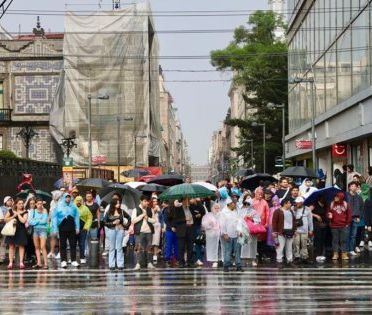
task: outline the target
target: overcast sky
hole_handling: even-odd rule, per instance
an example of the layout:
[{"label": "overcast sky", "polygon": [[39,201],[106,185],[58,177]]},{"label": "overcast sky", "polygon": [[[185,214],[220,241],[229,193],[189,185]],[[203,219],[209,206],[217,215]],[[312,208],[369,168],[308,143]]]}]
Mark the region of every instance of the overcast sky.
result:
[{"label": "overcast sky", "polygon": [[[230,82],[186,83],[167,82],[167,87],[174,99],[185,136],[189,146],[189,152],[193,163],[206,165],[208,149],[210,145],[213,131],[220,127],[228,109],[229,101],[227,94]],[[2,18],[1,25],[9,31],[16,32],[20,26],[22,32],[32,31],[36,22],[37,10],[83,10],[97,10],[99,0],[63,0],[14,0],[9,10],[33,10],[31,15],[21,15],[7,14]],[[231,33],[207,34],[159,34],[160,50],[160,55],[166,56],[183,55],[209,55],[211,50],[223,48],[228,44],[232,37]],[[194,11],[217,10],[247,10],[268,9],[267,0],[150,0],[153,11]],[[237,26],[243,24],[247,21],[247,16],[213,17],[158,17],[154,18],[156,30],[203,29],[233,29]],[[178,69],[199,70],[213,69],[208,59],[202,60],[160,60],[163,69],[180,70]],[[212,72],[201,73],[165,72],[166,80],[212,80],[229,79],[229,75]],[[63,31],[63,16],[46,16],[40,15],[41,23],[45,30],[58,31]],[[107,0],[101,2],[107,5],[113,2]]]}]

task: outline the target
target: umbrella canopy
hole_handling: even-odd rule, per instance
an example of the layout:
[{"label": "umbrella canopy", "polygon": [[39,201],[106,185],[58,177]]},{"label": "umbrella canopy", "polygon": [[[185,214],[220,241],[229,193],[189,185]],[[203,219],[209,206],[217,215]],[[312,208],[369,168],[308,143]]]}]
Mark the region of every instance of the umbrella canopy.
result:
[{"label": "umbrella canopy", "polygon": [[106,180],[99,178],[89,178],[81,181],[76,185],[79,187],[81,187],[87,189],[100,189],[108,186],[110,183]]},{"label": "umbrella canopy", "polygon": [[126,185],[115,183],[114,183],[100,190],[100,192],[99,192],[102,197],[102,202],[104,202],[108,203],[111,201],[112,197],[115,193],[117,193],[121,195],[123,200],[122,203],[123,204],[129,209],[134,209],[139,204],[141,193],[137,190],[133,188]]},{"label": "umbrella canopy", "polygon": [[302,166],[296,166],[294,167],[290,167],[284,170],[281,174],[281,176],[295,177],[302,178],[318,178],[318,176],[314,170],[306,168]]},{"label": "umbrella canopy", "polygon": [[145,176],[150,174],[150,171],[145,169],[135,168],[137,169],[133,169],[126,171],[122,172],[121,175],[132,178],[133,177],[135,178]]},{"label": "umbrella canopy", "polygon": [[143,186],[138,189],[142,191],[143,192],[164,192],[167,188],[167,187],[162,185],[156,184],[147,184]]},{"label": "umbrella canopy", "polygon": [[180,175],[162,175],[157,177],[156,177],[147,182],[150,184],[153,183],[166,186],[171,186],[178,185],[184,183],[184,177]]},{"label": "umbrella canopy", "polygon": [[41,198],[42,200],[46,202],[50,202],[52,200],[52,196],[50,193],[40,190],[33,190],[30,189],[19,192],[16,196],[18,198],[20,198],[25,200],[28,196],[30,194],[34,194],[37,198]]},{"label": "umbrella canopy", "polygon": [[[54,188],[58,190],[66,186],[64,182],[64,180],[65,179],[61,178],[59,179],[53,184]],[[76,185],[79,181],[79,179],[75,178],[73,178],[72,183],[74,185]]]},{"label": "umbrella canopy", "polygon": [[144,182],[129,182],[127,183],[126,184],[126,185],[132,188],[137,189],[141,187],[146,185],[146,183]]},{"label": "umbrella canopy", "polygon": [[170,187],[159,196],[161,200],[175,200],[185,198],[204,198],[209,197],[214,195],[214,192],[213,192],[206,188],[202,186],[194,184],[190,184],[186,183],[187,184],[181,184]]},{"label": "umbrella canopy", "polygon": [[256,173],[258,174],[251,175],[246,178],[240,183],[240,187],[253,191],[258,187],[260,186],[260,182],[263,181],[277,182],[277,179],[270,175],[265,173]]},{"label": "umbrella canopy", "polygon": [[326,188],[320,189],[310,194],[306,199],[304,203],[304,205],[308,206],[313,204],[317,202],[320,199],[318,198],[322,198],[328,203],[326,204],[330,204],[335,196],[338,192],[342,192],[343,191],[335,187],[328,187]]},{"label": "umbrella canopy", "polygon": [[192,183],[194,184],[202,186],[214,192],[215,192],[219,189],[216,186],[210,183],[206,182],[194,182],[196,183]]}]

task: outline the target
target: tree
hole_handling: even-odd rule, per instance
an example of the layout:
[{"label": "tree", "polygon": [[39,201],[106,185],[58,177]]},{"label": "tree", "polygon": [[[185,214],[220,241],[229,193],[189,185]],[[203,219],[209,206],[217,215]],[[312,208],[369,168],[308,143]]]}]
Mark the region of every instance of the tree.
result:
[{"label": "tree", "polygon": [[219,70],[234,70],[234,85],[243,87],[243,97],[250,114],[243,119],[228,119],[224,122],[231,126],[236,126],[240,128],[239,147],[232,149],[243,159],[246,165],[251,160],[249,139],[254,139],[254,147],[257,169],[263,169],[262,159],[257,157],[262,155],[262,127],[252,127],[252,122],[266,123],[267,135],[266,143],[267,161],[267,171],[275,172],[274,162],[275,156],[282,156],[281,126],[281,111],[268,108],[268,103],[283,104],[287,107],[288,86],[287,81],[288,76],[287,69],[287,46],[285,42],[275,37],[275,30],[279,28],[286,28],[281,16],[271,11],[257,11],[250,16],[247,23],[249,28],[242,26],[235,29],[233,41],[224,49],[211,51],[211,63]]}]

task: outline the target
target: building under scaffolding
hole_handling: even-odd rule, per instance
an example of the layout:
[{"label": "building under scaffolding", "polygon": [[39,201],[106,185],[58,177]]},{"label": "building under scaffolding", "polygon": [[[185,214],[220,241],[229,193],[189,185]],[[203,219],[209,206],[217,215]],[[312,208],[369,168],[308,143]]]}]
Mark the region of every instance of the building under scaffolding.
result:
[{"label": "building under scaffolding", "polygon": [[108,165],[157,166],[159,163],[161,140],[159,112],[158,44],[148,4],[136,4],[127,8],[111,11],[101,11],[88,15],[78,15],[72,12],[66,14],[63,48],[64,66],[50,114],[50,133],[59,144],[61,139],[72,134],[76,135],[78,147],[73,151],[72,156],[77,165],[86,166],[89,160],[89,139],[88,135],[89,117],[89,97],[91,106],[92,160],[101,159]]}]

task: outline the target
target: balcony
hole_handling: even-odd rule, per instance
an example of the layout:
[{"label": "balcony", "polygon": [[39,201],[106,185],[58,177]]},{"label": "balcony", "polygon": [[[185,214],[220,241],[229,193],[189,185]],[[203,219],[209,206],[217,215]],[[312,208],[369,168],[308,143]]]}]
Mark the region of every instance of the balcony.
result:
[{"label": "balcony", "polygon": [[11,117],[12,109],[0,109],[0,122],[9,122],[11,121]]}]

